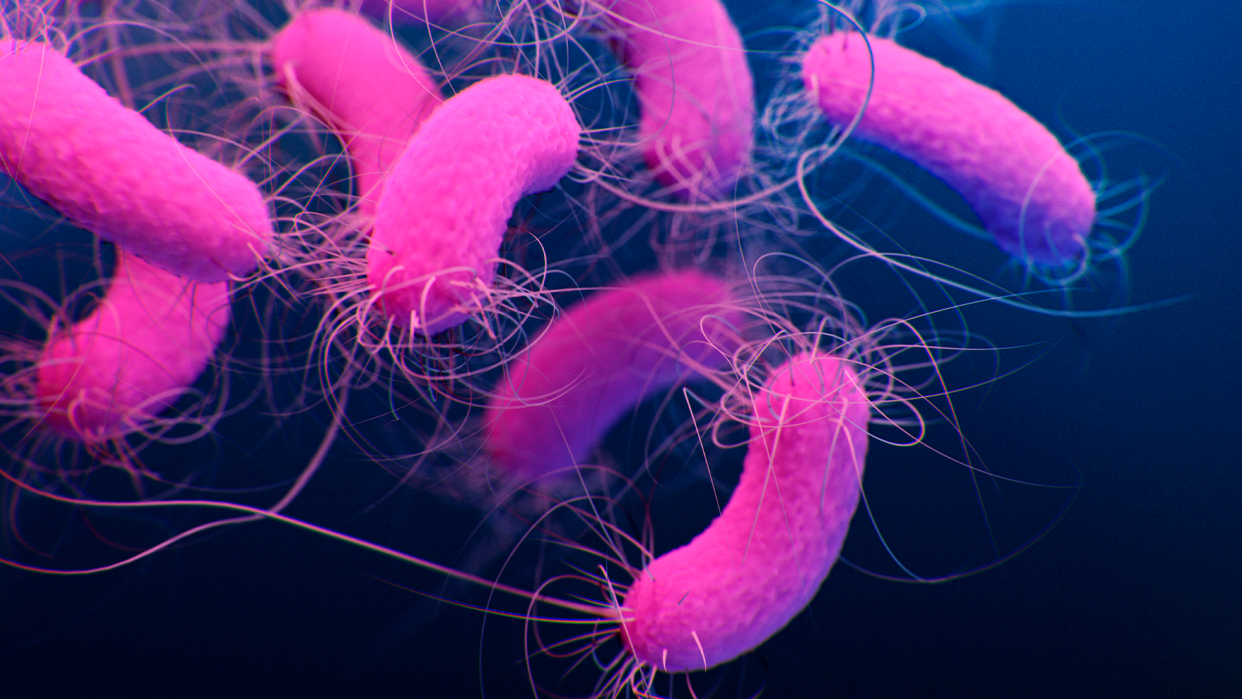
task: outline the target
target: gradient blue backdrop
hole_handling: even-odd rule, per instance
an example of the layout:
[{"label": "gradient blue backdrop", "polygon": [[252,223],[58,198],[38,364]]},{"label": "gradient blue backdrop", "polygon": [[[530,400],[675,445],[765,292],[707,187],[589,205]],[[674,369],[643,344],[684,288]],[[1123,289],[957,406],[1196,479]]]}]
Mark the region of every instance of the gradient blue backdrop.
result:
[{"label": "gradient blue backdrop", "polygon": [[[1242,696],[1242,477],[1239,349],[1242,345],[1242,176],[1242,5],[1222,0],[1016,3],[1003,9],[991,49],[990,81],[1039,118],[1087,133],[1117,129],[1151,138],[1174,156],[1150,152],[1151,172],[1169,177],[1153,198],[1150,222],[1131,256],[1137,302],[1191,295],[1185,302],[1102,322],[1068,323],[1009,314],[979,332],[1001,340],[1009,323],[1034,323],[1041,337],[1062,339],[1046,356],[967,405],[964,430],[989,463],[1057,482],[1078,468],[1083,484],[1067,516],[1036,546],[996,570],[943,585],[896,585],[838,567],[811,608],[746,664],[749,677],[766,674],[772,699],[809,696],[1034,697]],[[120,572],[81,579],[52,579],[0,569],[0,696],[373,696],[382,697],[529,696],[519,669],[520,649],[497,620],[480,648],[481,614],[443,607],[375,580],[368,573],[434,587],[435,578],[313,536],[265,523],[228,531]],[[729,2],[745,33],[758,31],[806,3]],[[338,474],[321,482],[293,512],[314,515],[314,506],[351,482]],[[954,508],[971,507],[971,494],[927,493]],[[420,514],[405,512],[378,527],[415,526]]]}]

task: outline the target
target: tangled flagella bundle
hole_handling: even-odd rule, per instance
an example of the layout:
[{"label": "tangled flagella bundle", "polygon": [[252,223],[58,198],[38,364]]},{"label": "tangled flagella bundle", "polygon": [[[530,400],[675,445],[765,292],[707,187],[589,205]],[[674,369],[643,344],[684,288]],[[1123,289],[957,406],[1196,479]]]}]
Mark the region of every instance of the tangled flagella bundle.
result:
[{"label": "tangled flagella bundle", "polygon": [[[1138,234],[1145,197],[1102,203],[1142,187],[1102,187],[1049,130],[1000,93],[903,45],[909,27],[981,12],[978,3],[856,1],[801,10],[778,32],[721,0],[604,0],[481,2],[254,0],[74,3],[24,0],[3,9],[0,43],[0,206],[38,224],[0,284],[6,334],[0,346],[8,544],[2,562],[33,575],[107,574],[198,541],[201,533],[265,519],[334,539],[437,577],[436,598],[492,597],[461,603],[523,621],[525,659],[530,692],[548,696],[696,696],[702,672],[747,657],[809,606],[840,555],[849,528],[874,534],[904,580],[951,579],[914,572],[889,545],[866,504],[866,456],[924,445],[953,467],[986,474],[956,419],[956,393],[1001,374],[965,379],[942,368],[966,355],[1004,356],[966,326],[973,305],[1075,318],[1115,312],[1091,293],[1125,282],[1124,252]],[[936,240],[942,231],[904,230],[902,211],[921,208],[944,220],[955,207],[978,218],[955,227],[986,232],[977,269],[904,252],[901,241]],[[459,532],[379,527],[386,541],[350,529],[397,500],[474,517],[451,558],[422,557],[432,538]],[[354,512],[319,522],[306,493],[341,475],[377,483]],[[665,504],[710,501],[718,508],[692,541],[664,541]],[[919,169],[950,185],[953,201],[920,192]],[[986,568],[1012,553],[990,538]],[[90,532],[84,549],[46,542]],[[780,50],[753,47],[783,32]],[[942,246],[976,245],[946,233]]]}]

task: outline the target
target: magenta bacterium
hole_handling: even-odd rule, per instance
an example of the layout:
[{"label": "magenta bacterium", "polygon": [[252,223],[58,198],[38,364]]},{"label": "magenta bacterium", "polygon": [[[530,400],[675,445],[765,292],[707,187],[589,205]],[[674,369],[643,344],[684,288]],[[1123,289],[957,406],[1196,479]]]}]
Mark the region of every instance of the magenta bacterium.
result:
[{"label": "magenta bacterium", "polygon": [[836,561],[859,499],[868,442],[869,402],[855,371],[848,362],[826,354],[810,353],[794,357],[776,370],[754,397],[748,448],[742,477],[720,516],[689,544],[659,556],[637,575],[621,602],[619,613],[625,645],[637,664],[672,673],[708,669],[754,649],[786,625],[809,604]]},{"label": "magenta bacterium", "polygon": [[274,234],[265,201],[255,184],[244,175],[184,146],[109,95],[64,55],[46,43],[0,39],[0,78],[6,97],[0,104],[0,170],[76,224],[175,274],[206,282],[218,282],[253,272],[267,255]]},{"label": "magenta bacterium", "polygon": [[635,89],[642,111],[639,136],[646,163],[659,181],[685,199],[716,198],[727,194],[748,162],[752,146],[755,107],[753,80],[741,36],[720,0],[610,0],[600,4],[606,13],[605,31],[617,53],[634,76]]},{"label": "magenta bacterium", "polygon": [[368,279],[377,296],[378,305],[394,324],[430,336],[459,325],[486,307],[507,222],[520,196],[550,189],[571,170],[578,151],[581,129],[571,107],[554,85],[532,77],[506,74],[479,81],[443,103],[412,139],[394,167],[380,197],[371,244],[367,253]]},{"label": "magenta bacterium", "polygon": [[1095,218],[1095,194],[1076,161],[1045,127],[999,93],[888,39],[840,30],[816,41],[802,58],[802,74],[806,88],[830,122],[842,128],[858,120],[852,135],[881,145],[923,166],[959,192],[975,211],[1000,248],[1024,262],[1055,266],[1076,265],[1083,257]]},{"label": "magenta bacterium", "polygon": [[[921,295],[893,258],[838,249],[807,222],[827,220],[785,165],[827,151],[798,140],[824,121],[919,164],[959,192],[1003,251],[1034,268],[1082,265],[1097,221],[1095,193],[1076,162],[1049,131],[1000,95],[888,39],[837,30],[783,60],[805,124],[756,114],[756,93],[744,39],[720,0],[625,0],[503,4],[437,0],[247,3],[219,16],[192,13],[168,45],[127,46],[124,31],[142,23],[143,0],[99,4],[100,17],[73,15],[81,2],[37,8],[74,28],[41,41],[0,39],[0,170],[72,222],[116,245],[117,265],[103,297],[80,319],[67,310],[49,326],[21,419],[71,443],[128,442],[181,398],[211,364],[229,327],[246,327],[263,360],[245,365],[254,386],[237,414],[270,418],[272,441],[305,419],[321,444],[281,499],[239,489],[233,499],[92,501],[75,482],[31,468],[2,470],[12,490],[78,511],[177,507],[220,516],[144,546],[155,552],[203,529],[267,517],[508,594],[585,615],[577,641],[595,659],[615,654],[592,679],[595,696],[652,695],[656,673],[692,673],[725,664],[761,646],[809,605],[837,560],[860,497],[869,443],[891,428],[918,444],[927,425],[905,397],[924,389],[952,408],[938,368],[971,334],[936,331],[965,310]],[[554,493],[521,535],[540,546],[539,567],[563,543],[571,574],[538,574],[525,589],[495,580],[408,555],[435,532],[401,529],[401,547],[390,548],[281,514],[331,454],[351,450],[353,476],[385,479],[376,509],[453,469],[483,464],[509,486],[578,473],[614,424],[644,401],[687,398],[701,382],[709,394],[688,407],[692,419],[618,472],[617,482],[558,502]],[[656,556],[652,500],[684,494],[652,464],[711,457],[745,442],[742,476],[718,516],[691,542]],[[103,76],[102,61],[134,66],[159,55],[178,87],[142,95],[170,122],[168,133],[113,97],[66,56],[112,32],[118,37],[86,72]],[[894,353],[913,349],[932,378],[904,385],[861,330],[878,278],[910,292],[917,326]],[[240,148],[268,170],[260,184],[169,136],[185,117],[198,70],[220,88],[212,112],[227,148]],[[354,175],[347,192],[327,186],[341,143]],[[276,398],[277,374],[295,377],[296,409]],[[882,266],[873,287],[840,280],[871,263]],[[654,179],[675,202],[626,196]],[[285,336],[280,324],[308,308],[317,317]],[[356,311],[368,329],[352,337],[336,320]],[[553,594],[566,578],[589,587],[575,600]],[[878,2],[872,16],[890,19],[911,3]],[[639,150],[650,177],[632,177]],[[248,327],[230,316],[258,308]],[[66,573],[43,560],[25,569]],[[503,510],[511,489],[485,503]],[[230,443],[212,424],[213,446]],[[531,625],[548,620],[526,607]]]},{"label": "magenta bacterium", "polygon": [[350,155],[355,179],[359,214],[373,218],[383,180],[422,123],[444,99],[419,60],[388,35],[354,13],[328,8],[308,10],[296,16],[272,39],[271,54],[277,80],[295,101],[314,111],[338,133]]},{"label": "magenta bacterium", "polygon": [[88,316],[69,327],[53,327],[38,362],[35,401],[42,414],[41,424],[70,439],[88,443],[117,439],[144,426],[169,407],[194,383],[210,362],[224,336],[230,320],[228,282],[206,283],[183,279],[150,264],[137,257],[121,252],[105,295]]},{"label": "magenta bacterium", "polygon": [[649,397],[663,393],[676,383],[724,368],[737,346],[742,316],[727,282],[694,269],[632,278],[626,285],[600,291],[568,310],[532,339],[531,348],[506,364],[505,375],[490,397],[483,420],[485,447],[491,472],[511,482],[524,483],[546,476],[573,478],[575,466],[585,463],[591,449],[622,416]]}]

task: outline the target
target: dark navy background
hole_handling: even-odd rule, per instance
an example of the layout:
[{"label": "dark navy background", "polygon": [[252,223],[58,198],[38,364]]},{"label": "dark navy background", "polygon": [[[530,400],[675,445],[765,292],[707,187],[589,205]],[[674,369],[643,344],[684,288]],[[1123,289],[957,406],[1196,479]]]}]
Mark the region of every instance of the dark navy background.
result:
[{"label": "dark navy background", "polygon": [[[1166,182],[1152,197],[1150,221],[1130,256],[1135,302],[1189,297],[1180,303],[1101,321],[1069,323],[1009,313],[981,319],[976,330],[996,342],[1058,339],[1043,358],[963,402],[963,429],[990,468],[1042,484],[1080,483],[1065,515],[1025,553],[981,574],[938,585],[887,582],[838,565],[811,607],[758,653],[718,676],[720,697],[742,696],[766,679],[766,696],[1081,697],[1242,696],[1242,459],[1239,455],[1242,329],[1242,193],[1242,6],[1226,1],[1079,1],[1005,6],[990,42],[989,82],[1043,121],[1086,133],[1122,129],[1163,146],[1137,151]],[[51,578],[0,568],[0,696],[527,696],[519,632],[505,620],[437,604],[374,579],[376,575],[438,593],[440,579],[318,536],[263,522],[228,530],[120,571],[82,578]],[[925,456],[886,450],[868,465],[878,494],[894,490],[883,529],[913,558],[940,575],[987,561],[987,541],[940,522],[981,521],[968,479],[945,479],[938,490],[890,485],[949,465]],[[470,513],[394,505],[369,518],[360,511],[392,482],[361,460],[336,462],[290,512],[451,562],[472,525]],[[1006,500],[987,499],[988,516],[1030,538],[1051,522],[1069,491],[1005,487]],[[732,4],[745,33],[792,21],[791,2]],[[485,598],[467,587],[449,587],[444,594],[479,605]],[[903,510],[923,519],[901,523]],[[437,548],[425,533],[444,536]]]}]

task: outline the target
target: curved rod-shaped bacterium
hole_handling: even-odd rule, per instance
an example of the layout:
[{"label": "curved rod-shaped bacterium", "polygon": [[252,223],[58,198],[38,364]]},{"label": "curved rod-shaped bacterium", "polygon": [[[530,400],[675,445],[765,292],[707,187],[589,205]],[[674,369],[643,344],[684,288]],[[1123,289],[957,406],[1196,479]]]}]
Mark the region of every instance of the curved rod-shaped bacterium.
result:
[{"label": "curved rod-shaped bacterium", "polygon": [[0,170],[75,223],[170,272],[202,282],[219,282],[252,272],[267,253],[274,233],[266,204],[257,186],[246,176],[187,147],[108,94],[64,55],[46,43],[0,38]]},{"label": "curved rod-shaped bacterium", "polygon": [[573,167],[582,130],[570,105],[552,83],[521,75],[502,75],[480,80],[443,103],[410,141],[386,181],[379,200],[371,242],[367,253],[368,281],[380,307],[393,323],[430,336],[459,325],[484,306],[494,280],[500,247],[513,209],[521,196],[550,189]]},{"label": "curved rod-shaped bacterium", "polygon": [[1049,130],[998,92],[970,80],[960,74],[889,39],[843,31],[823,36],[812,45],[801,61],[805,87],[831,124],[846,127],[863,111],[853,135],[882,146],[922,166],[960,193],[983,223],[1001,249],[1025,263],[1055,266],[1073,265],[1086,253],[1086,242],[1095,220],[1095,193],[1077,163]]},{"label": "curved rod-shaped bacterium", "polygon": [[228,327],[230,314],[228,282],[202,283],[180,278],[118,249],[116,268],[105,295],[87,317],[66,328],[52,328],[38,363],[35,401],[43,413],[42,424],[65,437],[88,443],[114,439],[133,431],[173,404],[182,393],[194,383],[213,357]]},{"label": "curved rod-shaped bacterium", "polygon": [[796,616],[812,600],[836,560],[858,502],[868,441],[869,402],[855,372],[847,362],[822,352],[798,355],[777,369],[754,398],[748,450],[739,484],[720,516],[688,544],[656,558],[636,577],[619,609],[624,644],[639,663],[667,672],[702,670],[732,660],[763,643]]},{"label": "curved rod-shaped bacterium", "polygon": [[373,218],[383,180],[420,125],[444,100],[420,61],[389,35],[355,14],[332,8],[320,8],[299,13],[273,38],[270,50],[278,82],[294,101],[314,110],[337,133],[351,157],[360,215]]},{"label": "curved rod-shaped bacterium", "polygon": [[726,282],[695,269],[637,277],[623,286],[601,291],[572,307],[537,336],[532,347],[511,361],[488,403],[483,422],[485,447],[493,473],[520,484],[543,477],[572,478],[574,466],[582,464],[607,430],[636,405],[677,383],[725,366],[739,343],[738,330],[742,315]]},{"label": "curved rod-shaped bacterium", "polygon": [[600,3],[607,13],[604,25],[614,51],[634,75],[635,92],[641,106],[640,143],[648,166],[663,185],[670,187],[683,199],[717,198],[728,193],[750,158],[755,112],[753,80],[741,36],[720,0],[605,0]]}]

